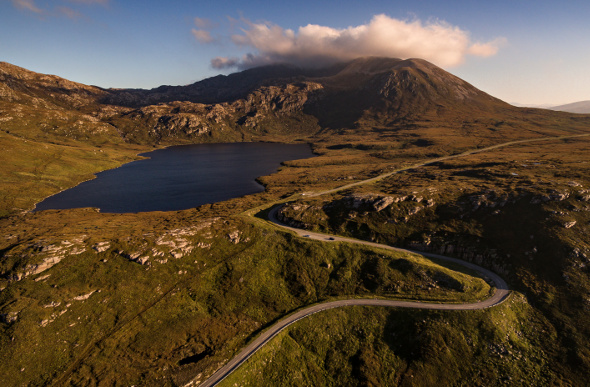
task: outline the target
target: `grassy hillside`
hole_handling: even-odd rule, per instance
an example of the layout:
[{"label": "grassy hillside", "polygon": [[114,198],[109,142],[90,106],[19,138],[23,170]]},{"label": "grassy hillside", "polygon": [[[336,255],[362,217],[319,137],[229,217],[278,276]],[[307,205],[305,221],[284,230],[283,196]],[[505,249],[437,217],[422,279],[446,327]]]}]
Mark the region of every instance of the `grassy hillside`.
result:
[{"label": "grassy hillside", "polygon": [[546,322],[523,299],[522,295],[514,295],[506,304],[489,310],[457,313],[378,308],[355,307],[327,311],[310,317],[282,333],[233,374],[223,381],[222,386],[240,385],[244,386],[271,385],[297,386],[322,385],[399,386],[452,385],[558,385],[564,381],[552,368],[545,352],[539,350],[548,339],[555,336]]},{"label": "grassy hillside", "polygon": [[71,187],[85,180],[91,179],[99,171],[116,167],[126,162],[136,159],[136,153],[150,148],[124,145],[116,146],[95,145],[72,141],[63,143],[49,142],[42,140],[5,132],[0,132],[0,145],[3,150],[0,155],[0,162],[4,166],[0,171],[0,217],[29,210],[36,203],[46,197]]}]

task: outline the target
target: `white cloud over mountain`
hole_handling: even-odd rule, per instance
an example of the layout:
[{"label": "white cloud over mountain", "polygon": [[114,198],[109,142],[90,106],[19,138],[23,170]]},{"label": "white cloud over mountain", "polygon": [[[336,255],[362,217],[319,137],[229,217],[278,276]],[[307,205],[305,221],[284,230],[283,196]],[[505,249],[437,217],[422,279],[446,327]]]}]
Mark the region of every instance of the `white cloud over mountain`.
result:
[{"label": "white cloud over mountain", "polygon": [[[215,58],[212,62],[213,68],[224,68],[231,67],[246,68],[275,63],[289,63],[306,67],[315,67],[365,56],[379,56],[404,58],[417,57],[428,60],[440,66],[449,67],[460,65],[468,55],[483,57],[494,56],[504,42],[502,38],[487,42],[472,42],[468,32],[442,21],[435,21],[423,23],[419,20],[408,21],[395,19],[383,14],[373,16],[369,23],[362,25],[340,29],[311,24],[301,27],[296,31],[283,28],[270,22],[254,23],[244,19],[245,26],[240,33],[231,36],[232,41],[236,46],[251,48],[251,52],[240,58]],[[194,36],[200,41],[206,41],[202,37]]]}]

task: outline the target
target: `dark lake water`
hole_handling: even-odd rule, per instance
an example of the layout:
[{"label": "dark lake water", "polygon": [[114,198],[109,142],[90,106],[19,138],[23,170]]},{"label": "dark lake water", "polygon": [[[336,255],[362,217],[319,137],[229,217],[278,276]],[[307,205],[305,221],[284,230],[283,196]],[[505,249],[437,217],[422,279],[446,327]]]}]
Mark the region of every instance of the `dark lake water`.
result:
[{"label": "dark lake water", "polygon": [[256,182],[255,178],[273,173],[278,169],[282,161],[313,157],[309,146],[304,144],[244,143],[206,144],[176,146],[142,154],[150,158],[129,163],[115,169],[98,173],[96,179],[84,182],[77,186],[50,197],[37,204],[36,210],[81,208],[79,207],[99,207],[101,212],[120,213],[155,211],[171,211],[192,208],[205,204],[217,202],[263,191],[263,186]]}]

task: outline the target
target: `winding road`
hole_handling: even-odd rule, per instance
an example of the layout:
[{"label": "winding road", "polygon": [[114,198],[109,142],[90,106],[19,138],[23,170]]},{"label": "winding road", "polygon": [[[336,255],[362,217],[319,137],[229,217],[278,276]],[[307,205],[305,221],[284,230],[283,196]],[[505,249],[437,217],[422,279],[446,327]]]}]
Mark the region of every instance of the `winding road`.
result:
[{"label": "winding road", "polygon": [[[489,298],[480,302],[458,304],[418,302],[378,299],[351,299],[326,302],[306,307],[282,319],[271,326],[227,363],[201,384],[194,379],[185,386],[214,387],[247,360],[258,350],[284,329],[295,322],[318,312],[334,308],[349,306],[374,306],[421,309],[438,310],[472,310],[489,308],[498,305],[507,299],[510,293],[508,286],[502,278],[489,270],[469,262],[455,258],[434,254],[403,249],[366,241],[332,235],[317,233],[291,227],[279,221],[277,215],[280,205],[272,208],[268,215],[269,221],[277,226],[295,233],[301,237],[327,242],[341,242],[352,243],[394,251],[417,254],[427,257],[461,265],[478,273],[495,288],[494,294]],[[376,177],[321,192],[307,194],[308,197],[318,196],[336,192],[356,186],[375,182],[400,172],[431,164],[437,162],[487,151],[513,145],[540,141],[557,140],[590,136],[588,133],[582,134],[521,140],[508,142],[488,147],[464,152],[460,154],[442,157],[400,168]]]},{"label": "winding road", "polygon": [[[334,308],[349,306],[375,306],[422,309],[439,310],[471,310],[488,308],[502,303],[509,296],[509,290],[505,281],[493,272],[474,264],[458,259],[435,254],[413,251],[376,243],[332,235],[317,233],[291,227],[279,221],[277,217],[277,213],[281,206],[276,206],[268,213],[269,221],[282,228],[294,232],[301,237],[328,242],[342,242],[359,244],[399,252],[413,253],[428,257],[458,264],[477,272],[488,282],[496,288],[493,296],[485,300],[473,303],[453,304],[419,302],[379,299],[351,299],[326,302],[306,307],[280,320],[265,331],[227,363],[199,386],[204,387],[215,386],[242,364],[258,350],[284,329],[299,320],[321,311]],[[187,386],[194,385],[190,382]]]}]

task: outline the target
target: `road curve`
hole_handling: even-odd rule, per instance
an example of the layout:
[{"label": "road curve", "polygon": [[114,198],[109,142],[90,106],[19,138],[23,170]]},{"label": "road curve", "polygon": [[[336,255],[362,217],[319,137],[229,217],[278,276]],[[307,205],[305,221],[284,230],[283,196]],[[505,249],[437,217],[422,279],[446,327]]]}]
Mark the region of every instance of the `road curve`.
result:
[{"label": "road curve", "polygon": [[[288,226],[278,220],[277,215],[280,206],[275,206],[269,213],[268,217],[271,222],[280,227],[294,232],[302,237],[329,242],[342,242],[353,243],[395,251],[418,254],[426,257],[438,259],[458,264],[477,272],[485,279],[496,287],[493,296],[485,300],[473,303],[453,304],[418,302],[378,299],[349,299],[326,302],[306,307],[280,320],[269,328],[199,386],[204,387],[215,386],[242,364],[258,350],[284,329],[299,320],[324,310],[348,306],[377,306],[437,310],[471,310],[488,308],[502,303],[509,296],[509,290],[505,281],[496,274],[475,264],[458,259],[435,254],[413,251],[371,242],[325,234],[310,232]],[[191,381],[187,386],[195,385]]]},{"label": "road curve", "polygon": [[[502,278],[495,273],[487,269],[472,263],[456,258],[430,253],[405,249],[377,243],[357,239],[319,233],[311,232],[289,226],[283,223],[278,219],[277,214],[281,206],[276,206],[269,212],[268,217],[271,222],[280,227],[296,233],[301,237],[328,242],[344,242],[357,244],[384,249],[399,252],[418,254],[423,256],[457,264],[477,272],[481,274],[484,279],[492,284],[497,289],[496,293],[505,293],[501,298],[505,298],[509,291],[507,284]],[[493,303],[483,308],[496,305],[498,303]],[[494,299],[495,293],[493,297],[483,302]],[[482,308],[470,308],[472,309],[480,309]]]}]

